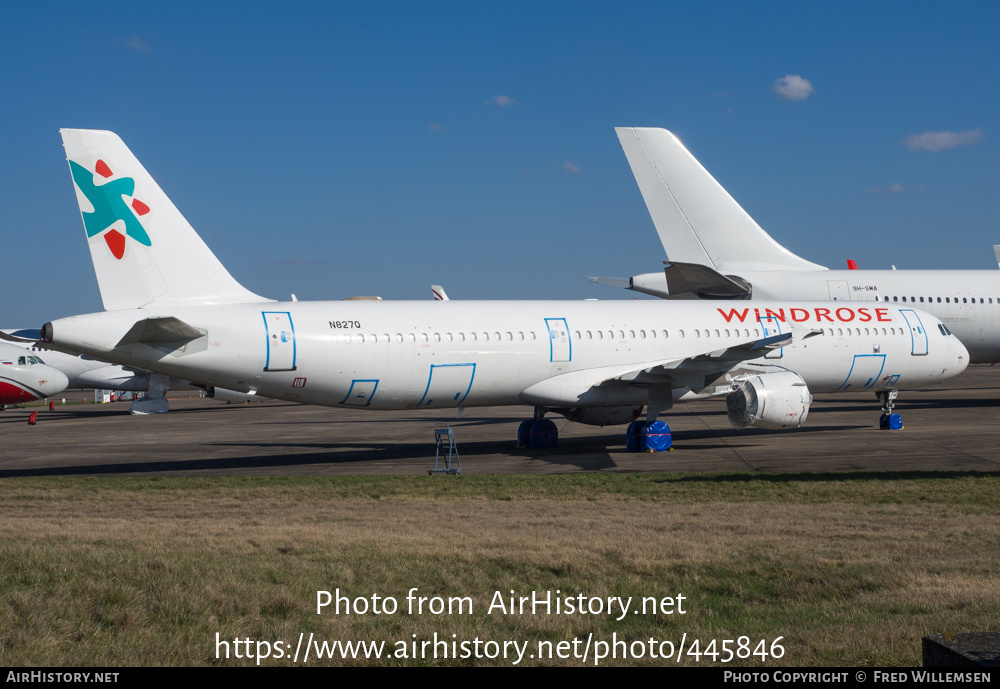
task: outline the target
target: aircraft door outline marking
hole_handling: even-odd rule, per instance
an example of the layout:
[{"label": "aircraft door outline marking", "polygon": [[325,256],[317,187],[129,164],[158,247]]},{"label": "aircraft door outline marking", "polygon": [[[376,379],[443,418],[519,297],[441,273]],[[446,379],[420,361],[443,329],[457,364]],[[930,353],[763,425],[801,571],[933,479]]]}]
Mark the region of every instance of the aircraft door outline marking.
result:
[{"label": "aircraft door outline marking", "polygon": [[927,333],[918,314],[913,309],[899,309],[900,314],[902,315],[908,324],[911,336],[911,354],[915,356],[922,356],[928,354],[928,338]]},{"label": "aircraft door outline marking", "polygon": [[[347,394],[340,404],[350,406],[357,406],[361,407],[370,405],[373,399],[380,381],[379,379],[353,379]],[[349,401],[353,398],[356,401]],[[357,386],[358,390],[354,391]]]},{"label": "aircraft door outline marking", "polygon": [[[774,316],[765,316],[758,319],[762,332],[764,338],[782,334],[781,320]],[[776,349],[771,349],[766,352],[764,358],[769,359],[779,359],[783,358],[783,354],[784,346]],[[774,323],[770,326],[764,322]]]},{"label": "aircraft door outline marking", "polygon": [[[844,382],[837,391],[846,391],[858,382],[863,380],[862,389],[868,389],[877,383],[881,376],[885,366],[886,354],[860,354],[853,357],[851,368]],[[876,364],[879,370],[870,376]],[[895,375],[891,382],[898,380],[899,376]],[[854,382],[851,377],[856,375]],[[860,363],[859,359],[866,359]]]},{"label": "aircraft door outline marking", "polygon": [[[568,325],[565,318],[545,318],[546,327],[549,335],[550,353],[550,363],[568,362],[572,362],[572,343],[570,338]],[[553,326],[561,322],[562,329]]]},{"label": "aircraft door outline marking", "polygon": [[290,312],[286,311],[262,311],[262,315],[265,323],[265,331],[267,350],[264,371],[295,371],[297,354],[294,327]]},{"label": "aircraft door outline marking", "polygon": [[[461,405],[465,400],[470,392],[474,380],[476,367],[476,363],[457,363],[453,364],[432,364],[429,373],[427,386],[417,408],[433,406],[442,407],[456,407]],[[434,379],[435,369],[439,369],[439,373],[443,374],[448,373],[453,374],[448,376],[439,375],[436,383]],[[465,382],[466,372],[468,376],[468,381],[463,394],[461,387]],[[458,370],[466,367],[468,371]],[[446,371],[440,369],[452,369]],[[454,392],[457,388],[458,392]]]}]

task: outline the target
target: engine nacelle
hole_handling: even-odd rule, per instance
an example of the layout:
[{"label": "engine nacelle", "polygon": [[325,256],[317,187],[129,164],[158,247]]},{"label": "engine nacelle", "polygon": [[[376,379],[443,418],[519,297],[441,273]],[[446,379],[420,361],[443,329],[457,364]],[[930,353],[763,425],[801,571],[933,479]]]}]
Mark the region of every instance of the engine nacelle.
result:
[{"label": "engine nacelle", "polygon": [[788,371],[758,375],[735,382],[734,390],[726,396],[728,418],[735,429],[750,426],[772,429],[794,428],[802,425],[806,420],[812,397],[805,382],[798,374]]},{"label": "engine nacelle", "polygon": [[627,424],[636,419],[642,413],[643,405],[638,406],[596,407],[583,407],[563,409],[552,409],[552,411],[559,413],[570,421],[590,425],[601,426]]}]

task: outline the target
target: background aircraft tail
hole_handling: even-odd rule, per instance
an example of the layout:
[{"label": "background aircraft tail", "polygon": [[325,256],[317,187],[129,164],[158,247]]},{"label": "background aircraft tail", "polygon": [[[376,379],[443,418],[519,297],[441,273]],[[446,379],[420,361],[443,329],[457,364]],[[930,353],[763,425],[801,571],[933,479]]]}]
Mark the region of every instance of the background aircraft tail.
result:
[{"label": "background aircraft tail", "polygon": [[706,265],[724,273],[784,270],[821,270],[825,268],[802,259],[775,242],[744,210],[690,153],[672,133],[664,129],[619,127],[616,131],[667,255],[673,261]]},{"label": "background aircraft tail", "polygon": [[77,195],[105,310],[114,310],[156,306],[227,304],[271,301],[248,291],[230,275],[120,138],[110,131],[62,129],[61,134]]}]

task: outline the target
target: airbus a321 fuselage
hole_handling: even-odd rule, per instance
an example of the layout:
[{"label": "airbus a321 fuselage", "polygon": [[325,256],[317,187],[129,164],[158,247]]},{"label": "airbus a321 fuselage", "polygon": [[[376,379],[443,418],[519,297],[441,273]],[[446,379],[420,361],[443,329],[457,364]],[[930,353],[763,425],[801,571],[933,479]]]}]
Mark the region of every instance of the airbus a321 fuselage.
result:
[{"label": "airbus a321 fuselage", "polygon": [[[139,367],[286,400],[377,409],[436,408],[528,404],[567,409],[587,418],[584,408],[638,407],[647,404],[650,384],[668,386],[674,399],[710,396],[732,389],[724,374],[740,370],[762,374],[790,370],[802,377],[813,392],[920,388],[962,371],[967,354],[954,337],[945,334],[927,314],[885,306],[835,308],[826,302],[758,306],[740,302],[493,302],[453,301],[445,302],[297,302],[108,312],[55,321],[44,328],[45,340]],[[175,318],[199,332],[179,347],[150,343],[116,344],[135,323]],[[748,347],[780,332],[792,334],[793,345],[754,352]],[[792,324],[825,334],[795,342]],[[592,418],[607,422],[595,408]]]},{"label": "airbus a321 fuselage", "polygon": [[756,399],[738,425],[794,428],[805,419],[812,391],[884,391],[921,387],[953,377],[966,367],[968,352],[932,315],[887,304],[843,307],[828,303],[664,302],[613,301],[403,302],[380,301],[274,302],[248,292],[229,275],[118,137],[108,131],[62,130],[107,312],[54,320],[42,328],[43,341],[53,347],[221,387],[306,403],[374,409],[451,408],[516,404],[534,405],[537,415],[552,409],[574,420],[601,425],[631,421],[645,404],[651,420],[678,398],[741,395]]}]

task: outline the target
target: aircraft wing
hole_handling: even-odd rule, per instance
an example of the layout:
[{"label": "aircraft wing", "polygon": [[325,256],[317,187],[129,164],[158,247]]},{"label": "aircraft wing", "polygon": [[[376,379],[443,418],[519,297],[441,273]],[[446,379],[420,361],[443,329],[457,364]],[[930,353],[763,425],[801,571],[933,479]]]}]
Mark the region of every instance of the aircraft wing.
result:
[{"label": "aircraft wing", "polygon": [[745,341],[723,350],[695,352],[690,356],[635,364],[626,364],[579,370],[549,378],[527,388],[520,395],[521,399],[531,404],[547,406],[563,406],[617,404],[617,396],[632,387],[653,385],[700,390],[712,381],[746,361],[762,357],[769,350],[790,345],[796,339],[803,339],[820,333],[804,332],[797,338],[794,333],[786,333]]}]

